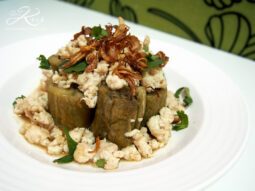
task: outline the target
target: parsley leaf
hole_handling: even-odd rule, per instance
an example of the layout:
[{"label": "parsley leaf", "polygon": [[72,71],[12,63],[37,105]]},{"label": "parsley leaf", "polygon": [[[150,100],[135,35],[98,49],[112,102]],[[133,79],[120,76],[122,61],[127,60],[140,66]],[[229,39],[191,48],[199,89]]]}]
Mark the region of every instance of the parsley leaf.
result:
[{"label": "parsley leaf", "polygon": [[78,73],[82,73],[85,69],[87,66],[88,65],[86,61],[82,61],[80,62],[79,62],[72,66],[63,70],[65,71],[63,72],[68,73],[74,73],[72,72]]},{"label": "parsley leaf", "polygon": [[183,87],[179,88],[175,93],[175,97],[177,98],[181,98],[180,97],[182,94],[184,98],[183,99],[184,106],[187,107],[189,106],[193,103],[193,99],[191,97],[189,88],[185,87]]},{"label": "parsley leaf", "polygon": [[65,127],[64,126],[63,130],[67,140],[68,150],[69,148],[69,154],[72,154],[72,156],[76,148],[78,143],[73,140],[69,133],[68,129]]},{"label": "parsley leaf", "polygon": [[16,100],[11,104],[14,106],[17,104],[17,100],[20,99],[24,99],[25,97],[26,96],[22,95],[20,96],[14,99]]},{"label": "parsley leaf", "polygon": [[92,29],[91,36],[92,34],[92,38],[93,37],[97,40],[101,39],[103,37],[108,35],[108,32],[100,26],[94,26]]},{"label": "parsley leaf", "polygon": [[146,57],[148,62],[147,61],[148,68],[152,68],[159,67],[163,62],[159,57],[155,55],[150,54]]},{"label": "parsley leaf", "polygon": [[36,59],[40,61],[40,65],[39,68],[43,69],[47,69],[47,70],[51,68],[51,66],[48,61],[48,59],[43,55],[41,55]]},{"label": "parsley leaf", "polygon": [[66,137],[68,148],[69,151],[67,155],[58,159],[57,159],[52,162],[60,163],[58,164],[68,163],[73,161],[73,155],[77,146],[78,143],[73,140],[69,133],[68,129],[65,127],[64,126],[63,130]]},{"label": "parsley leaf", "polygon": [[185,111],[177,111],[177,114],[180,119],[180,123],[173,125],[173,130],[177,131],[187,128],[189,123],[188,116],[183,112]]},{"label": "parsley leaf", "polygon": [[61,164],[72,162],[74,160],[73,156],[68,154],[68,155],[62,157],[58,159],[56,159],[52,162],[56,163]]},{"label": "parsley leaf", "polygon": [[96,162],[96,166],[100,168],[104,168],[105,164],[106,164],[106,160],[104,159],[98,159]]}]

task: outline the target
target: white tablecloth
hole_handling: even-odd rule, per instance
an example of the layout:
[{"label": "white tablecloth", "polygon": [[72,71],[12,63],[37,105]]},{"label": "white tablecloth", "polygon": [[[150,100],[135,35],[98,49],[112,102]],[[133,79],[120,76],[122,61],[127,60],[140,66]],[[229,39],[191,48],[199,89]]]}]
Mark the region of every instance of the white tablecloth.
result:
[{"label": "white tablecloth", "polygon": [[[146,34],[169,43],[172,43],[180,45],[186,49],[202,56],[218,67],[226,73],[240,89],[244,97],[248,107],[250,131],[249,137],[245,151],[237,163],[226,175],[205,190],[212,191],[224,191],[228,190],[235,191],[251,191],[255,190],[255,132],[254,128],[255,120],[255,62],[244,58],[198,44],[155,30],[142,26],[135,26],[129,23],[135,34]],[[111,17],[106,15],[69,4],[57,1],[39,1],[17,0],[0,1],[0,47],[22,40],[34,37],[56,33],[73,32],[79,31],[81,26],[85,24],[90,26],[107,23],[116,23],[116,18]],[[39,14],[30,20],[25,20],[25,18],[20,18],[20,20],[9,20],[10,17],[15,11],[24,6],[30,9],[30,13]]]}]

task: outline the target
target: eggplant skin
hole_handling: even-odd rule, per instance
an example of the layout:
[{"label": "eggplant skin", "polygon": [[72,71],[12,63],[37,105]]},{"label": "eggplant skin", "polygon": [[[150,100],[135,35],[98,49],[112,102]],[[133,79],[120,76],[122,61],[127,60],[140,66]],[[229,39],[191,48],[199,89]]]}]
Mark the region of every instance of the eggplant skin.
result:
[{"label": "eggplant skin", "polygon": [[121,148],[125,147],[133,143],[129,138],[125,137],[125,133],[132,130],[134,127],[135,120],[137,116],[138,106],[138,102],[136,98],[130,94],[130,88],[124,88],[120,90],[110,90],[107,86],[103,85],[99,88],[97,107],[96,108],[95,117],[92,124],[91,128],[95,136],[99,136],[101,138],[106,138],[110,141],[116,144]]},{"label": "eggplant skin", "polygon": [[140,86],[140,87],[137,88],[137,92],[136,96],[138,103],[137,115],[135,123],[135,126],[133,126],[137,129],[140,129],[141,125],[141,123],[140,119],[143,119],[145,113],[146,107],[146,91],[145,87]]},{"label": "eggplant skin", "polygon": [[73,129],[77,127],[86,127],[88,128],[91,124],[93,119],[94,113],[94,109],[91,109],[82,101],[83,95],[79,90],[73,88],[67,89],[60,88],[50,82],[47,83],[48,100],[48,104],[49,112],[52,116],[56,125],[60,126],[61,127],[67,127],[69,130]]},{"label": "eggplant skin", "polygon": [[161,108],[165,106],[166,104],[167,93],[167,89],[157,89],[153,92],[149,93],[147,93],[146,98],[146,106],[145,113],[143,118],[142,125],[145,126],[150,117],[151,117],[158,114]]}]

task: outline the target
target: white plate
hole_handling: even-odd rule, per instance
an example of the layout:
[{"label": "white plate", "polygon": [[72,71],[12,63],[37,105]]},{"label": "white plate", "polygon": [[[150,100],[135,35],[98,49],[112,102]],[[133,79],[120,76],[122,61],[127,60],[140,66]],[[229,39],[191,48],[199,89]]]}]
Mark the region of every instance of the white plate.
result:
[{"label": "white plate", "polygon": [[162,50],[170,57],[170,62],[165,68],[165,72],[168,82],[168,88],[174,90],[182,86],[190,87],[194,103],[188,110],[190,121],[189,128],[179,132],[174,132],[168,145],[156,153],[154,157],[140,162],[122,162],[119,169],[110,172],[84,165],[69,164],[65,165],[58,165],[51,163],[54,157],[50,157],[41,150],[27,143],[18,132],[19,124],[12,112],[12,102],[17,96],[31,92],[38,84],[41,76],[36,59],[40,53],[48,56],[64,45],[71,36],[67,34],[60,34],[27,40],[11,45],[0,50],[1,64],[0,96],[0,149],[0,190],[17,190],[22,191],[39,190],[105,190],[153,190],[157,189],[164,190],[196,190],[204,188],[218,178],[232,166],[242,151],[247,135],[247,114],[245,105],[238,90],[222,72],[204,59],[185,50],[178,46],[155,40],[152,40],[151,48],[155,51]]}]

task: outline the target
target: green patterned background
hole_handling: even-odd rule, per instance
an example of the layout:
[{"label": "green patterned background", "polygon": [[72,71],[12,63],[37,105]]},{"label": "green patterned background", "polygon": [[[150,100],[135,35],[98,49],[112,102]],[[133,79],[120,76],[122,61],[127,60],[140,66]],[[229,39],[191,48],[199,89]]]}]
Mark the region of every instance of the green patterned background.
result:
[{"label": "green patterned background", "polygon": [[134,22],[161,30],[190,40],[224,50],[251,59],[255,60],[255,0],[177,0],[107,0],[64,0],[84,7],[86,7],[115,16],[121,16],[126,19]]}]

